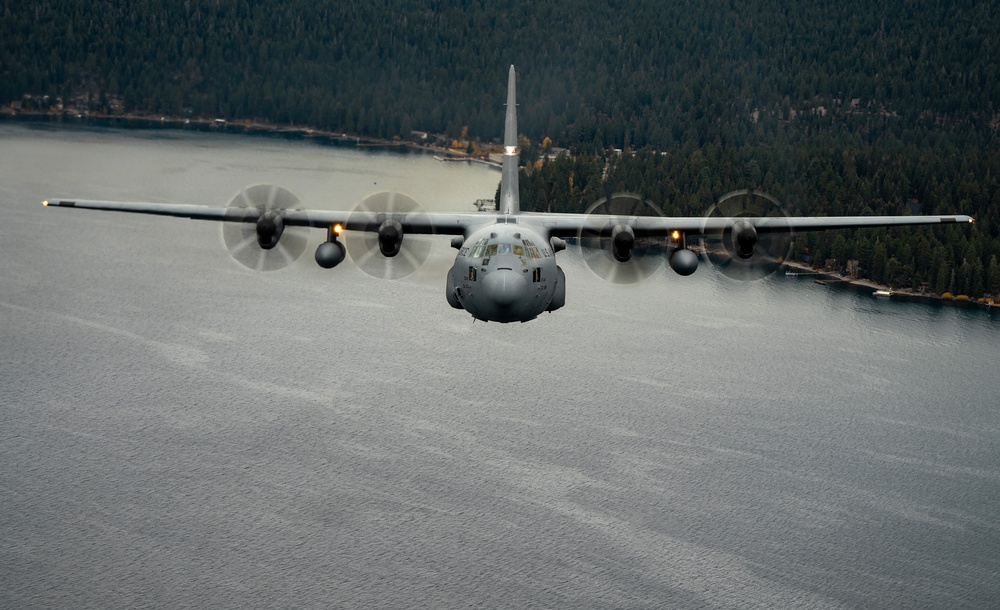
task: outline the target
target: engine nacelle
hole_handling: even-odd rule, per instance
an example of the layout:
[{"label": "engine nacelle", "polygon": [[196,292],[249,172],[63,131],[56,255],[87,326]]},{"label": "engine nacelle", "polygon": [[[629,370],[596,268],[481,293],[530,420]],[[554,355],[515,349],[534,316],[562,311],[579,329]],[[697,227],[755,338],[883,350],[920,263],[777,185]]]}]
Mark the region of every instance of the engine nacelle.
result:
[{"label": "engine nacelle", "polygon": [[346,250],[343,244],[338,241],[328,241],[319,245],[315,254],[315,260],[320,267],[327,269],[333,268],[345,260],[346,256]]},{"label": "engine nacelle", "polygon": [[624,263],[630,261],[635,241],[635,237],[633,229],[629,226],[619,224],[614,227],[612,231],[612,245],[613,255],[616,261]]},{"label": "engine nacelle", "polygon": [[692,251],[686,248],[680,248],[673,251],[669,258],[670,267],[679,275],[684,276],[689,276],[695,272],[699,264],[698,256]]},{"label": "engine nacelle", "polygon": [[385,221],[380,226],[378,232],[378,241],[381,254],[386,257],[394,257],[399,253],[403,237],[403,230],[400,222],[390,221]]},{"label": "engine nacelle", "polygon": [[746,220],[739,220],[734,225],[732,231],[732,244],[735,252],[741,259],[747,259],[752,258],[758,238],[757,232],[753,224]]},{"label": "engine nacelle", "polygon": [[274,248],[278,243],[284,229],[283,219],[280,215],[271,213],[265,213],[257,220],[256,227],[257,244],[263,249],[268,250]]}]

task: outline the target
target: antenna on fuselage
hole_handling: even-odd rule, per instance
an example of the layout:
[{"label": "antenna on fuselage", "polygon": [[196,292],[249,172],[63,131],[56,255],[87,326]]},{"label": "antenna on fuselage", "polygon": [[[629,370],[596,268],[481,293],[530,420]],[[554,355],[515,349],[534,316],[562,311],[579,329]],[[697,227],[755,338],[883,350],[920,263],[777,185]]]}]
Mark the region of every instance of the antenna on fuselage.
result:
[{"label": "antenna on fuselage", "polygon": [[499,212],[503,214],[519,214],[519,183],[518,179],[519,159],[519,151],[517,145],[517,134],[515,76],[515,69],[512,64],[509,71],[507,101],[506,106],[502,164],[502,176],[500,188],[500,199],[498,207]]}]

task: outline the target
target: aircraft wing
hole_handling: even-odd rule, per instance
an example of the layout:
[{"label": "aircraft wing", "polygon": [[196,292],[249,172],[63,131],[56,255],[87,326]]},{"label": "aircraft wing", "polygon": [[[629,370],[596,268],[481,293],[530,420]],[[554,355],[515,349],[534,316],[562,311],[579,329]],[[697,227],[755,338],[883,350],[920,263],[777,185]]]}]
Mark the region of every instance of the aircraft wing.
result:
[{"label": "aircraft wing", "polygon": [[759,233],[779,233],[874,227],[971,223],[975,219],[965,215],[929,216],[853,216],[831,217],[667,217],[645,216],[611,216],[591,214],[523,214],[531,223],[546,228],[553,237],[575,237],[582,231],[597,233],[607,230],[611,223],[631,226],[636,237],[655,237],[668,236],[674,231],[679,231],[689,236],[695,236],[721,232],[730,227],[738,220],[748,220]]},{"label": "aircraft wing", "polygon": [[[575,237],[583,231],[602,232],[612,223],[631,226],[637,237],[667,236],[676,230],[690,236],[720,232],[732,226],[736,217],[690,217],[612,216],[592,214],[524,213],[519,217],[555,237]],[[975,222],[969,215],[940,215],[933,216],[752,217],[740,218],[750,221],[759,233],[795,232],[874,227],[949,224]],[[257,208],[217,207],[186,204],[85,200],[49,200],[42,203],[49,206],[124,212],[230,222],[256,223],[262,213]],[[284,210],[282,216],[286,226],[300,226],[326,229],[339,223],[345,230],[362,231],[376,231],[388,215],[362,211]],[[392,215],[408,233],[462,235],[469,227],[482,224],[492,215],[480,213],[439,213],[414,212]]]},{"label": "aircraft wing", "polygon": [[[470,225],[484,222],[484,215],[480,213],[432,213],[418,212],[390,215],[359,211],[297,210],[293,209],[280,212],[285,226],[300,226],[326,229],[339,223],[344,230],[365,231],[376,231],[389,215],[399,222],[407,233],[418,234],[433,234],[462,235]],[[215,221],[253,223],[260,218],[261,212],[258,208],[246,207],[217,207],[188,204],[86,200],[69,200],[55,199],[42,202],[46,206],[123,212]]]}]

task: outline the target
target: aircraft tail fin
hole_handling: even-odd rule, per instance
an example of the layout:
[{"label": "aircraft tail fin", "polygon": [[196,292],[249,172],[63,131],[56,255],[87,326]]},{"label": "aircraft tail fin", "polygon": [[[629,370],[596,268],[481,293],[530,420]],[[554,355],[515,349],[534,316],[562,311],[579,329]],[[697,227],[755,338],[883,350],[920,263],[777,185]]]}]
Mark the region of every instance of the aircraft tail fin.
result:
[{"label": "aircraft tail fin", "polygon": [[512,64],[509,70],[508,85],[506,108],[505,123],[504,147],[517,147],[517,141],[516,97],[516,78],[514,66]]},{"label": "aircraft tail fin", "polygon": [[504,134],[504,148],[502,162],[502,176],[500,190],[500,198],[498,209],[502,214],[519,214],[519,183],[518,179],[519,159],[519,151],[517,145],[516,97],[515,84],[516,79],[514,65],[510,66],[509,72]]}]

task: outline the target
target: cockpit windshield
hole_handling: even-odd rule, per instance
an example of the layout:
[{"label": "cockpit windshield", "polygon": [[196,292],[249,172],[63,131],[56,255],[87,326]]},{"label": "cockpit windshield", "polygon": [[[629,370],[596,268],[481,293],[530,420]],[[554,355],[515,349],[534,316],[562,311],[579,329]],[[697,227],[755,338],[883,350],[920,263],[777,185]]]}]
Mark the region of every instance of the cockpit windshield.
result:
[{"label": "cockpit windshield", "polygon": [[473,246],[469,255],[472,258],[490,258],[496,256],[512,256],[535,259],[543,258],[543,253],[535,245],[531,240],[521,240],[520,243],[505,243],[484,238],[477,241],[475,245]]}]

